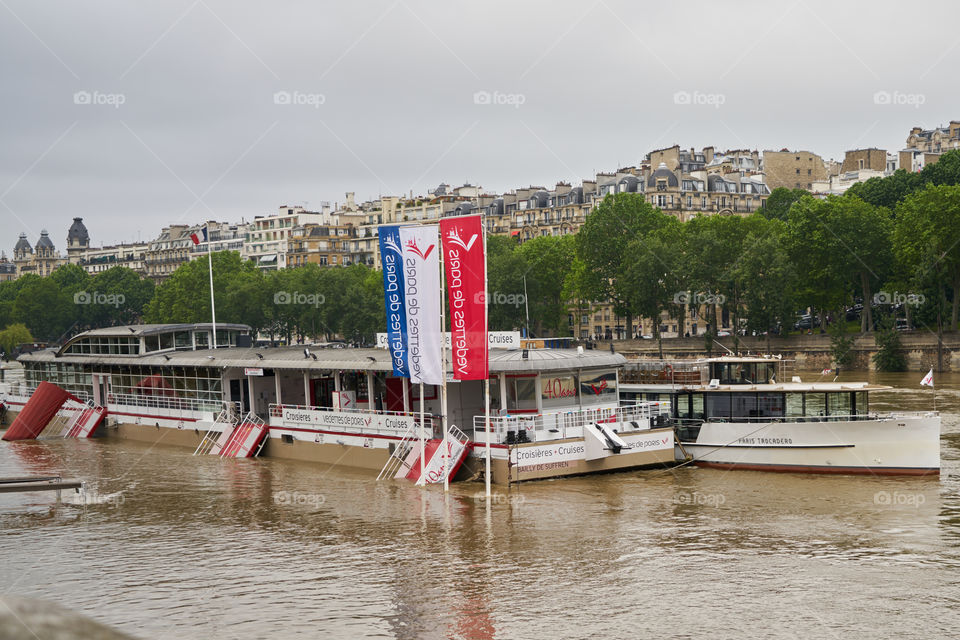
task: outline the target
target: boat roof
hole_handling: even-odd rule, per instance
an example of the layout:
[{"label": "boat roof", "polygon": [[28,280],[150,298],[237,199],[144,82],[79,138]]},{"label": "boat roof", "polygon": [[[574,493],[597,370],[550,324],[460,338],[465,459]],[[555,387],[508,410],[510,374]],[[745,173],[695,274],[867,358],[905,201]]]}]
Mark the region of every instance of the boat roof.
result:
[{"label": "boat roof", "polygon": [[[82,337],[101,336],[128,337],[132,335],[138,337],[178,331],[209,330],[213,327],[212,323],[182,323],[180,324],[156,324],[122,325],[105,328],[92,329],[81,333],[71,338],[70,342]],[[242,331],[251,332],[249,325],[231,323],[216,323],[217,331],[226,330]]]},{"label": "boat roof", "polygon": [[[348,370],[393,371],[389,351],[377,348],[308,348],[310,355],[306,355],[304,346],[275,347],[227,348],[157,352],[144,355],[71,354],[58,356],[54,349],[33,352],[19,357],[21,361],[104,365],[192,367],[234,367],[297,370]],[[553,349],[508,350],[490,349],[489,354],[490,371],[496,373],[534,373],[552,371],[575,371],[579,369],[618,368],[627,361],[622,355],[599,350]],[[449,371],[450,355],[448,351],[447,358]],[[168,330],[171,325],[161,325]]]},{"label": "boat roof", "polygon": [[889,390],[891,386],[862,382],[817,382],[803,383],[791,382],[787,383],[722,385],[711,387],[707,385],[678,385],[664,384],[620,383],[620,389],[626,391],[650,391],[669,392],[673,391],[700,392],[799,392],[866,391]]}]

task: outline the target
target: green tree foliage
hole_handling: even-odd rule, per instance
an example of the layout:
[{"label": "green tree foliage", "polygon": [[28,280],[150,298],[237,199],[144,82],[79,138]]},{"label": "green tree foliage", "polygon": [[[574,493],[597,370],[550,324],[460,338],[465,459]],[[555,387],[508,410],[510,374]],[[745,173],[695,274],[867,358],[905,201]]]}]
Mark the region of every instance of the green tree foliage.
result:
[{"label": "green tree foliage", "polygon": [[960,185],[960,149],[944,152],[936,163],[926,165],[918,174],[901,169],[886,177],[876,177],[851,186],[846,195],[855,196],[873,205],[885,207],[892,210],[908,196],[923,189],[928,185]]},{"label": "green tree foliage", "polygon": [[630,244],[663,226],[671,218],[655,208],[646,201],[643,194],[631,193],[608,194],[587,217],[576,236],[577,255],[589,269],[597,274],[594,284],[598,287],[590,296],[597,300],[611,300],[618,314],[628,316],[628,325],[632,325],[632,318],[637,312],[638,301],[625,276],[634,256],[627,251]]},{"label": "green tree foliage", "polygon": [[[319,337],[330,339],[336,336],[371,345],[377,332],[386,330],[380,274],[363,265],[329,268],[312,265],[263,273],[250,261],[242,261],[237,252],[213,253],[214,289],[218,322],[248,324],[254,329],[294,342]],[[183,265],[166,281],[157,288],[145,314],[148,322],[210,322],[209,272],[207,260],[197,260]]]},{"label": "green tree foliage", "polygon": [[744,250],[735,268],[735,276],[742,286],[742,299],[746,320],[746,329],[759,335],[766,334],[768,347],[771,333],[784,330],[792,324],[794,311],[797,304],[797,274],[784,245],[785,224],[778,219],[768,220],[756,214],[747,221],[747,239]]},{"label": "green tree foliage", "polygon": [[[545,236],[529,240],[518,248],[519,256],[526,266],[527,300],[530,309],[531,319],[535,326],[533,335],[541,335],[548,331],[558,336],[569,332],[568,316],[569,300],[564,293],[565,284],[570,274],[576,254],[575,236],[567,236]],[[491,305],[512,305],[522,309],[524,301],[520,296],[491,296]]]},{"label": "green tree foliage", "polygon": [[638,235],[627,246],[628,258],[621,278],[630,310],[642,317],[654,319],[653,328],[662,358],[662,338],[659,319],[662,311],[679,302],[678,293],[683,280],[682,269],[684,261],[682,253],[678,250],[682,244],[683,227],[679,221],[671,216],[664,216],[659,227]]},{"label": "green tree foliage", "polygon": [[875,336],[877,351],[872,358],[878,371],[904,371],[906,367],[906,362],[902,352],[900,337],[891,320],[887,318],[881,322],[879,330]]},{"label": "green tree foliage", "polygon": [[[506,300],[512,296],[516,299],[523,295],[524,288],[523,279],[529,270],[524,257],[518,249],[517,241],[513,237],[491,236],[487,238],[487,257],[488,291],[492,300],[499,296]],[[491,330],[517,330],[526,325],[524,305],[506,304],[491,304],[488,309],[488,321]]]},{"label": "green tree foliage", "polygon": [[929,184],[925,189],[906,198],[896,209],[896,222],[893,233],[893,247],[898,260],[904,265],[911,283],[917,289],[931,288],[936,292],[931,302],[938,307],[938,329],[942,327],[944,314],[942,310],[946,305],[948,297],[952,298],[951,327],[956,332],[960,307],[960,213],[960,185],[937,185]]},{"label": "green tree foliage", "polygon": [[20,344],[33,342],[34,338],[28,328],[23,323],[15,323],[0,331],[0,350],[4,353],[6,358],[10,359],[16,346]]},{"label": "green tree foliage", "polygon": [[858,291],[864,300],[864,330],[871,330],[870,313],[870,302],[874,288],[888,271],[892,258],[890,239],[892,224],[888,210],[870,204],[851,196],[838,197],[833,196],[821,201],[808,196],[800,200],[791,208],[784,238],[790,260],[796,265],[802,283],[799,298],[822,313],[831,312],[841,313]]},{"label": "green tree foliage", "polygon": [[849,188],[845,195],[859,198],[866,202],[875,206],[880,206],[892,209],[908,195],[921,187],[923,183],[918,173],[911,173],[901,169],[890,176],[871,178],[861,183],[856,183]]},{"label": "green tree foliage", "polygon": [[55,280],[30,274],[19,279],[23,281],[13,304],[12,319],[27,326],[35,338],[42,341],[56,341],[80,318],[79,306],[74,303],[73,297],[59,287]]},{"label": "green tree foliage", "polygon": [[783,187],[778,187],[771,192],[765,203],[757,212],[768,219],[778,219],[786,222],[791,206],[805,195],[809,195],[807,191],[800,189],[790,189]]}]

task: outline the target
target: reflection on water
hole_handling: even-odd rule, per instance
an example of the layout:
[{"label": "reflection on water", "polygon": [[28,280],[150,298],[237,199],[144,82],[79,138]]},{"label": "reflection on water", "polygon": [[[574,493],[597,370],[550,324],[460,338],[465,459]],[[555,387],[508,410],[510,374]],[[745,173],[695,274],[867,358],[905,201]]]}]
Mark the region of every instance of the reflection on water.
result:
[{"label": "reflection on water", "polygon": [[[449,496],[399,483],[376,483],[367,473],[285,461],[194,458],[190,451],[122,442],[61,440],[0,444],[0,476],[55,473],[91,480],[89,505],[67,497],[58,508],[51,494],[0,495],[0,582],[8,592],[53,599],[143,638],[378,637],[384,638],[603,637],[738,637],[759,632],[766,637],[859,637],[880,631],[883,637],[954,637],[960,582],[960,502],[957,478],[960,443],[960,375],[938,375],[937,405],[944,412],[943,473],[939,479],[808,476],[694,469],[638,472],[526,484],[488,508],[475,498],[479,485],[453,485]],[[932,408],[932,393],[917,390],[921,374],[869,374],[872,381],[906,387],[874,395],[875,410]],[[843,372],[841,380],[862,379],[867,374]],[[800,373],[805,381],[820,375]]]}]

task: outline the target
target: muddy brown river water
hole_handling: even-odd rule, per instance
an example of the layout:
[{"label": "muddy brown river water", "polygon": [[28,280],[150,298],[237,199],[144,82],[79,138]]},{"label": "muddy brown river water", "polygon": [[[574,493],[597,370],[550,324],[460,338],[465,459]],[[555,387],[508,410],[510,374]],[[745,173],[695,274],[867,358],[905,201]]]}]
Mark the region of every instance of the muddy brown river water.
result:
[{"label": "muddy brown river water", "polygon": [[[449,495],[396,482],[376,482],[369,473],[275,460],[228,460],[192,456],[192,451],[111,440],[48,440],[31,443],[0,443],[0,476],[59,474],[88,480],[95,503],[80,507],[69,494],[58,507],[52,494],[0,495],[0,588],[5,593],[50,599],[140,638],[741,638],[957,638],[960,630],[960,375],[938,375],[937,407],[943,414],[940,479],[841,477],[705,470],[642,471],[526,484],[487,505],[476,497],[482,485],[453,484]],[[869,375],[872,380],[899,387],[872,395],[872,409],[932,409],[932,393],[918,387],[922,373]],[[869,377],[864,372],[843,373],[845,381]]]}]

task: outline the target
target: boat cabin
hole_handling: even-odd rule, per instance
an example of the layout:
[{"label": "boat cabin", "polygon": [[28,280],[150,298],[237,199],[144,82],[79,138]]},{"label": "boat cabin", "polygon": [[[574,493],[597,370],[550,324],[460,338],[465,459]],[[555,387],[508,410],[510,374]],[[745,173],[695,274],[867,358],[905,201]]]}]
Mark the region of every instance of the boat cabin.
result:
[{"label": "boat cabin", "polygon": [[[213,349],[212,325],[194,324],[122,326],[83,332],[58,349],[50,349],[21,356],[25,378],[14,394],[28,397],[41,381],[50,381],[83,400],[110,407],[110,416],[129,416],[143,423],[162,425],[209,421],[227,405],[243,416],[250,412],[280,428],[308,418],[313,424],[362,430],[363,423],[340,415],[348,411],[379,415],[370,425],[390,429],[380,417],[415,416],[421,412],[436,419],[442,412],[440,387],[424,384],[422,408],[419,385],[411,385],[408,379],[393,376],[389,354],[383,349],[339,349],[310,346],[260,347],[251,345],[249,326],[217,324],[217,349]],[[607,352],[566,349],[490,349],[490,413],[497,418],[496,441],[510,443],[562,437],[567,433],[557,426],[556,414],[583,411],[613,412],[619,405],[618,369],[627,361],[620,355]],[[484,382],[449,380],[448,422],[467,431],[476,429],[475,419],[484,415]],[[317,411],[323,415],[293,414],[292,410]],[[405,419],[392,422],[396,427],[410,423]]]}]

